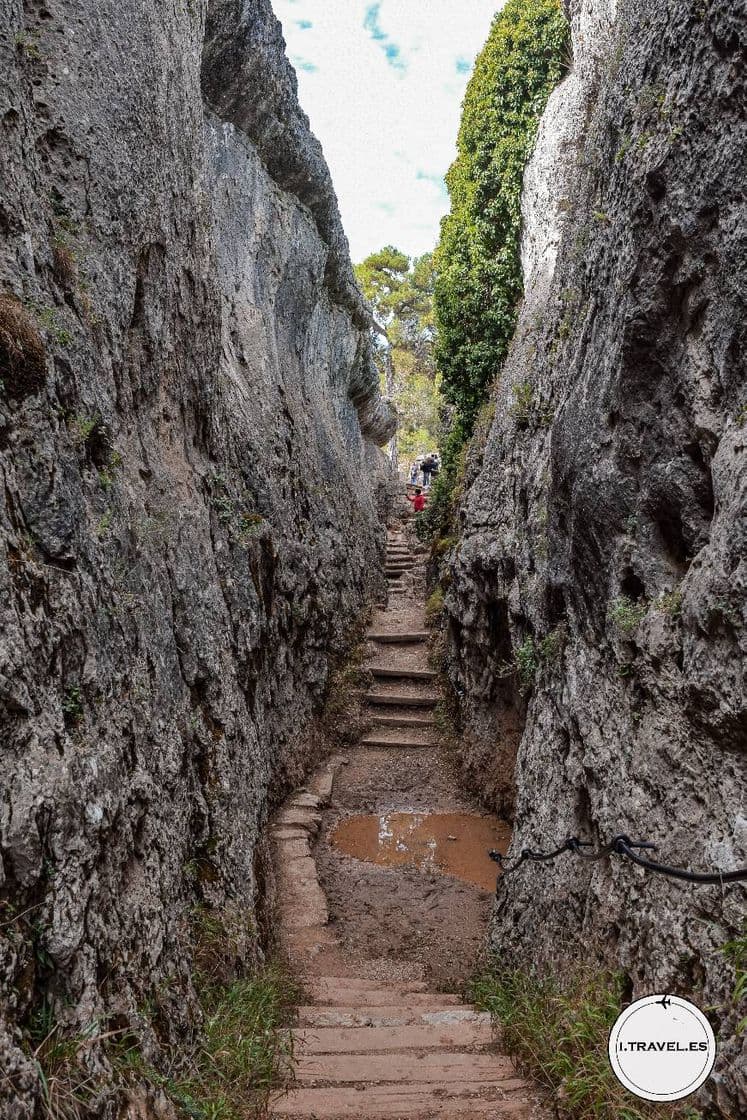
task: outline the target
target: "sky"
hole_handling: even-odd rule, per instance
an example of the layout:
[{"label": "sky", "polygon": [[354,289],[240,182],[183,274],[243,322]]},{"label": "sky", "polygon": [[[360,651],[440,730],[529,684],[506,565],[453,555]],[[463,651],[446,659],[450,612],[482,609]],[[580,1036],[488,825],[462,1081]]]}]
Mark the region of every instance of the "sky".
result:
[{"label": "sky", "polygon": [[433,249],[438,241],[440,220],[449,208],[444,176],[455,156],[461,104],[474,61],[487,38],[492,19],[504,0],[272,0],[275,13],[282,24],[289,57],[297,72],[300,102],[326,152],[354,262],[389,243],[413,257]]}]

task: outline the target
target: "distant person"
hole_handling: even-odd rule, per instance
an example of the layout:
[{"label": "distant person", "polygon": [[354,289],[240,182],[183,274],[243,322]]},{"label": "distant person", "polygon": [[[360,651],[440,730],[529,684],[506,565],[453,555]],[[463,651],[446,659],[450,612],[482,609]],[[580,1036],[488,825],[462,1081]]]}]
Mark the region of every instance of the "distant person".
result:
[{"label": "distant person", "polygon": [[410,484],[415,485],[418,479],[419,469],[418,462],[414,461],[411,467],[410,472]]},{"label": "distant person", "polygon": [[424,459],[422,465],[423,484],[426,489],[428,489],[430,485],[434,462],[434,458],[430,455]]},{"label": "distant person", "polygon": [[440,457],[437,453],[432,456],[433,464],[431,471],[431,476],[434,481],[438,475],[440,470],[441,462]]},{"label": "distant person", "polygon": [[425,508],[426,504],[426,500],[420,487],[416,487],[415,496],[407,495],[407,499],[413,506],[415,513],[421,513]]}]

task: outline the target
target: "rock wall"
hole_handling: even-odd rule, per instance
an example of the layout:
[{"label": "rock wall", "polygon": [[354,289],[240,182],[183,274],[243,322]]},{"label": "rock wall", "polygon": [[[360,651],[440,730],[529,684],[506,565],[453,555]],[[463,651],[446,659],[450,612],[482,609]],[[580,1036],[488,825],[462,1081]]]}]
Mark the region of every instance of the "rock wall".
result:
[{"label": "rock wall", "polygon": [[[379,447],[394,430],[369,352],[367,313],[355,286],[328,170],[297,102],[295,79],[268,1],[143,0],[133,7],[110,0],[0,0],[0,475],[0,706],[4,755],[0,826],[0,912],[2,1008],[0,1110],[5,1117],[29,1117],[40,1100],[37,1072],[22,1047],[22,1033],[46,1007],[63,1030],[147,1028],[143,1006],[157,1007],[162,1042],[190,1028],[190,915],[201,902],[253,919],[258,891],[260,835],[272,800],[303,770],[331,669],[346,648],[353,622],[379,582],[386,471]],[[94,1045],[87,1058],[94,1077],[107,1075]]]},{"label": "rock wall", "polygon": [[[700,870],[724,870],[747,865],[745,664],[747,498],[744,279],[745,58],[747,11],[727,0],[626,0],[614,7],[602,0],[569,0],[574,37],[574,71],[551,100],[526,182],[524,260],[527,292],[510,358],[501,376],[490,433],[470,459],[459,542],[448,571],[449,669],[465,731],[465,762],[489,803],[515,818],[513,854],[526,846],[548,851],[572,835],[601,843],[620,833],[657,842],[661,861]],[[524,866],[499,889],[491,940],[505,961],[572,964],[580,959],[622,967],[634,992],[679,991],[715,1007],[723,1038],[717,1073],[706,1092],[726,1117],[747,1109],[731,990],[735,978],[721,950],[745,921],[745,886],[692,886],[647,873],[618,858],[586,864],[568,855],[551,865]]]}]

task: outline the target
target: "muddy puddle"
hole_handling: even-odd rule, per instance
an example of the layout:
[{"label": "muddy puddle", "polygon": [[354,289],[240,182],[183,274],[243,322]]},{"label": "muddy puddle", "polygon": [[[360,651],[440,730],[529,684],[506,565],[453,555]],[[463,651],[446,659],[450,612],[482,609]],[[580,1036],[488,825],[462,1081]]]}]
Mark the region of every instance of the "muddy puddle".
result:
[{"label": "muddy puddle", "polygon": [[391,812],[383,814],[352,817],[342,822],[330,835],[330,841],[335,848],[347,855],[385,867],[414,866],[424,870],[445,873],[489,891],[494,891],[498,867],[487,854],[491,847],[505,853],[510,839],[510,827],[496,818],[459,813]]}]

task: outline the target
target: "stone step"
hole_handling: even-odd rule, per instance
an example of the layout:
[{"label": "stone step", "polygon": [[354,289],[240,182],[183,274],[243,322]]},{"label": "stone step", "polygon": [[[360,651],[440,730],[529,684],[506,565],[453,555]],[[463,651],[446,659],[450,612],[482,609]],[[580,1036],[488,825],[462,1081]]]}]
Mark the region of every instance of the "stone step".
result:
[{"label": "stone step", "polygon": [[387,715],[379,713],[372,713],[370,718],[374,725],[385,727],[406,727],[433,728],[435,725],[433,719],[427,717],[423,717],[404,715]]},{"label": "stone step", "polygon": [[321,1007],[308,1005],[300,1007],[297,1012],[298,1027],[360,1027],[364,1026],[379,1027],[401,1026],[411,1024],[448,1025],[460,1022],[490,1022],[490,1016],[486,1013],[476,1012],[466,1005],[459,1004],[444,1006],[438,994],[432,994],[432,1004],[424,1004],[418,1007],[407,1007],[403,1004],[362,1009],[358,1005],[350,1006]]},{"label": "stone step", "polygon": [[333,987],[337,990],[364,991],[379,990],[385,992],[409,993],[416,992],[421,993],[428,990],[428,985],[423,981],[378,980],[359,976],[343,976],[327,974],[314,979],[313,985],[323,988]]},{"label": "stone step", "polygon": [[381,748],[408,749],[436,749],[438,744],[432,741],[421,741],[405,740],[400,737],[394,739],[372,736],[366,736],[359,741],[361,746]]},{"label": "stone step", "polygon": [[391,678],[421,680],[432,680],[436,679],[438,675],[436,671],[427,669],[419,669],[403,668],[375,665],[370,665],[366,667],[366,671],[378,678]]},{"label": "stone step", "polygon": [[440,698],[435,695],[413,696],[398,694],[381,694],[367,691],[362,698],[369,704],[377,706],[390,706],[408,708],[433,708],[438,703]]},{"label": "stone step", "polygon": [[300,1084],[318,1082],[348,1083],[355,1082],[399,1082],[404,1084],[438,1082],[456,1083],[462,1081],[483,1084],[497,1083],[515,1077],[515,1068],[509,1058],[488,1053],[468,1053],[448,1050],[434,1053],[414,1054],[400,1051],[384,1054],[358,1054],[300,1055],[295,1068],[296,1081]]},{"label": "stone step", "polygon": [[396,1026],[356,1027],[316,1027],[293,1030],[293,1037],[297,1048],[294,1053],[301,1055],[372,1054],[417,1049],[439,1049],[466,1050],[487,1047],[493,1039],[489,1018],[484,1022],[464,1021],[448,1024],[412,1024]]},{"label": "stone step", "polygon": [[425,642],[429,635],[427,631],[411,631],[396,634],[369,632],[367,635],[368,640],[383,644],[409,644]]},{"label": "stone step", "polygon": [[295,1089],[270,1106],[270,1116],[293,1117],[297,1120],[381,1120],[430,1120],[435,1117],[445,1117],[449,1120],[465,1120],[476,1115],[486,1115],[489,1120],[501,1120],[505,1117],[514,1120],[529,1120],[536,1115],[533,1104],[522,1095],[516,1097],[516,1091],[526,1090],[525,1083],[513,1077],[496,1086],[494,1090],[487,1090],[482,1083],[463,1082],[456,1085],[450,1082],[401,1085],[365,1085],[345,1087]]},{"label": "stone step", "polygon": [[348,1008],[353,1002],[360,1012],[368,1008],[399,1006],[408,1010],[421,1007],[431,1010],[436,1002],[439,1006],[450,1005],[461,1005],[460,997],[441,994],[435,995],[428,992],[410,992],[401,989],[385,990],[375,986],[375,982],[371,981],[372,986],[370,990],[322,986],[318,980],[312,980],[307,985],[307,990],[316,1004]]}]

